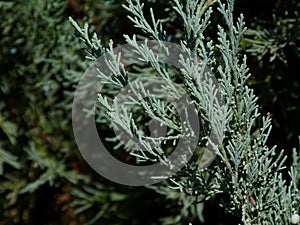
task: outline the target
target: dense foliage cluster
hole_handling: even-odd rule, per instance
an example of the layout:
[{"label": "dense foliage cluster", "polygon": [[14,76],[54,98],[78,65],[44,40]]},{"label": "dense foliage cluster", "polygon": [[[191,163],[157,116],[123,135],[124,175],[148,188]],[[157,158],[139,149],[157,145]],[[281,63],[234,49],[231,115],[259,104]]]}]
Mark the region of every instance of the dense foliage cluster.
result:
[{"label": "dense foliage cluster", "polygon": [[[300,212],[299,186],[300,174],[300,160],[296,150],[291,151],[298,146],[300,81],[296,74],[300,48],[299,39],[299,14],[300,4],[296,1],[257,2],[237,1],[234,5],[232,0],[224,1],[162,1],[158,0],[136,1],[107,0],[95,1],[48,1],[30,0],[26,1],[0,1],[0,75],[0,224],[199,224],[292,224],[297,224],[297,216]],[[114,184],[100,177],[89,168],[81,157],[73,137],[71,123],[71,107],[74,90],[83,73],[94,60],[109,49],[109,42],[115,46],[128,42],[135,46],[135,37],[140,40],[151,39],[169,41],[180,44],[193,51],[203,58],[217,76],[229,106],[226,116],[226,137],[215,161],[208,169],[198,169],[197,160],[190,163],[179,173],[168,181],[146,188],[127,187]],[[183,79],[170,69],[171,79],[181,82],[198,104],[197,108],[204,116],[204,125],[209,127],[212,122],[209,112],[212,105],[201,105],[201,92],[188,80],[195,75],[183,61]],[[113,133],[107,123],[110,118],[100,112],[97,116],[99,129],[106,131],[107,144],[121,160],[132,160],[129,154],[133,150],[114,141]],[[168,76],[154,69],[162,66],[154,61],[149,67],[140,66],[132,67],[131,76],[156,73],[160,76]],[[117,90],[112,84],[106,94],[108,101],[112,99]],[[146,123],[142,117],[136,119],[136,124]],[[158,109],[161,105],[152,100],[153,106]],[[273,10],[265,11],[265,7],[258,7],[260,3]],[[168,121],[177,124],[173,116]],[[243,56],[244,52],[249,55],[248,61]],[[73,19],[72,24],[67,20],[70,15]],[[275,126],[270,134],[271,122]],[[134,149],[135,156],[139,154],[138,149]],[[222,205],[228,215],[217,205]],[[166,149],[172,151],[172,143]],[[260,98],[255,97],[252,87]],[[137,110],[143,110],[144,103]],[[102,97],[99,103],[105,103]]]}]

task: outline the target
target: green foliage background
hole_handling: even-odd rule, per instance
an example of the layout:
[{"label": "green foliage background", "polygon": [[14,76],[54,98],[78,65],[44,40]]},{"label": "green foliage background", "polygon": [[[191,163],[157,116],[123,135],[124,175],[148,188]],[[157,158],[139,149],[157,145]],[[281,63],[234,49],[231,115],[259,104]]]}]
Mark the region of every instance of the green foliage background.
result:
[{"label": "green foliage background", "polygon": [[[98,1],[87,0],[51,1],[30,0],[26,1],[0,1],[0,162],[0,225],[21,224],[133,224],[160,224],[161,218],[167,220],[167,216],[175,216],[180,213],[180,204],[148,189],[127,187],[112,184],[95,174],[82,159],[77,149],[72,135],[71,116],[72,91],[91,61],[85,60],[85,53],[80,43],[73,35],[74,31],[67,19],[70,15],[81,23],[86,22],[93,25],[92,29],[98,33],[104,43],[111,38],[117,43],[123,44],[122,34],[138,33],[126,17],[127,13],[120,5],[125,2],[116,0]],[[300,46],[299,19],[300,4],[296,1],[242,1],[236,1],[236,11],[244,13],[247,25],[250,29],[243,41],[244,52],[251,55],[248,63],[253,75],[249,83],[259,96],[259,100],[263,113],[272,115],[274,128],[268,143],[286,149],[288,156],[291,149],[298,146],[300,104],[300,82],[298,66]],[[204,213],[206,224],[232,224],[237,223],[234,218],[224,214],[219,208],[218,196],[206,204]],[[158,10],[164,7],[167,1],[149,0],[147,6]],[[166,33],[172,34],[172,38],[176,38],[176,23],[171,24]]]}]

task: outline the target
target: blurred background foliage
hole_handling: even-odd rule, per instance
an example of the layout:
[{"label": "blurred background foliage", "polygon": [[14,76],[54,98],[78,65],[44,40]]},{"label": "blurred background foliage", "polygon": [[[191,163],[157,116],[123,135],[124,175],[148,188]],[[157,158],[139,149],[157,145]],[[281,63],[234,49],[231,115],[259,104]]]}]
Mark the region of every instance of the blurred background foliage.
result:
[{"label": "blurred background foliage", "polygon": [[[68,224],[72,225],[87,224],[139,224],[150,225],[166,223],[181,213],[187,216],[181,209],[180,201],[172,199],[167,199],[156,191],[144,188],[127,187],[113,184],[93,172],[81,157],[72,136],[71,117],[72,92],[85,70],[91,62],[85,59],[85,53],[79,40],[73,36],[74,30],[66,19],[71,16],[82,24],[86,22],[91,25],[91,32],[95,31],[105,44],[112,38],[115,44],[124,43],[123,34],[138,33],[127,18],[127,12],[120,6],[125,2],[118,0],[72,0],[50,1],[33,0],[23,1],[6,1],[0,0],[0,164],[0,225],[21,224]],[[289,155],[292,148],[298,146],[298,136],[300,132],[299,108],[300,82],[298,65],[300,61],[299,22],[300,2],[296,0],[254,1],[238,0],[236,4],[236,14],[243,13],[249,29],[242,42],[242,52],[248,54],[248,64],[253,75],[249,83],[259,97],[259,101],[263,114],[269,113],[273,119],[273,129],[269,141],[270,145],[278,144],[278,149],[284,148]],[[224,215],[223,210],[218,207],[218,197],[205,204],[204,213],[206,224],[235,224],[234,218]],[[161,9],[169,7],[168,1],[158,0],[147,0],[146,7],[152,7],[164,18],[164,13]],[[170,19],[170,25],[166,28],[171,40],[176,38],[177,21]],[[179,224],[188,224],[184,219]]]}]

